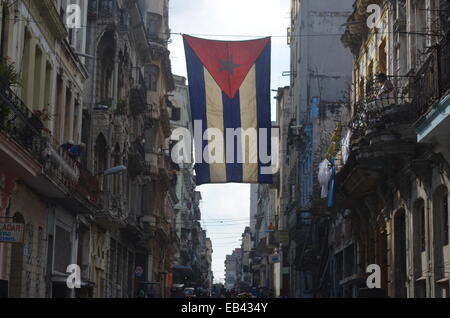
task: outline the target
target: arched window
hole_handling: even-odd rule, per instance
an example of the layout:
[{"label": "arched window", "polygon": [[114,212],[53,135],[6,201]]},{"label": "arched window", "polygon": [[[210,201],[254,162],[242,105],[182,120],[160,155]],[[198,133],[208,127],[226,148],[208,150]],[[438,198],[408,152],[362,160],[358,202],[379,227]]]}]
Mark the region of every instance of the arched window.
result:
[{"label": "arched window", "polygon": [[147,30],[151,41],[157,41],[160,37],[160,31],[162,24],[162,17],[161,15],[156,13],[148,12],[147,15]]},{"label": "arched window", "polygon": [[102,37],[98,45],[97,50],[98,61],[97,66],[96,75],[97,73],[97,94],[98,102],[111,106],[111,100],[113,96],[113,87],[115,63],[114,64],[115,48],[115,42],[114,33],[111,31],[106,31]]},{"label": "arched window", "polygon": [[150,91],[157,91],[158,87],[158,81],[160,74],[160,69],[157,65],[151,64],[149,64],[144,67],[145,79],[147,86]]}]

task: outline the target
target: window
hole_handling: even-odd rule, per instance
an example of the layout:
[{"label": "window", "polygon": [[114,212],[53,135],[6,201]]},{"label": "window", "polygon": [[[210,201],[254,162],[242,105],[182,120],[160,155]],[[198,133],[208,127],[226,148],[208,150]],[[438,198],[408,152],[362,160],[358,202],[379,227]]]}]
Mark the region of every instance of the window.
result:
[{"label": "window", "polygon": [[70,232],[59,226],[56,226],[55,235],[56,233],[55,242],[55,258],[54,269],[61,273],[66,273],[67,266],[71,263],[71,232]]},{"label": "window", "polygon": [[147,13],[147,31],[150,37],[150,39],[155,40],[159,39],[159,33],[161,28],[162,22],[162,16],[158,14],[154,13]]},{"label": "window", "polygon": [[158,85],[158,81],[160,73],[160,70],[158,66],[153,64],[152,64],[145,66],[144,73],[145,71],[145,80],[148,86],[147,88],[151,91],[157,91]]},{"label": "window", "polygon": [[114,6],[114,0],[100,0],[99,7],[99,15],[102,16],[110,16],[113,14]]}]

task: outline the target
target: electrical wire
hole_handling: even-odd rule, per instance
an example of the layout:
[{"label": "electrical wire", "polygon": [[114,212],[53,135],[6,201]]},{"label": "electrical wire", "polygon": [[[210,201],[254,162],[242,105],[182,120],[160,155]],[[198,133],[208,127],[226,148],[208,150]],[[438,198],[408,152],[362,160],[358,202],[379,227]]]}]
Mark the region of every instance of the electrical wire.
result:
[{"label": "electrical wire", "polygon": [[[196,33],[168,32],[170,33],[162,32],[158,32],[159,34],[183,36],[186,35],[202,37],[218,37],[251,38],[264,38],[268,37],[273,38],[291,38],[314,37],[322,37],[343,36],[345,33],[331,33],[309,34],[274,35],[270,35],[230,34],[218,34]],[[394,31],[393,31],[387,31],[383,32],[377,32],[377,34],[405,34],[410,35],[433,36],[443,36],[443,34],[436,33],[436,34],[421,32]],[[22,21],[39,25],[47,22],[43,21],[40,21],[33,19],[10,18],[4,20],[18,21]],[[76,29],[87,28],[92,26],[90,25],[83,25],[76,28]],[[98,23],[95,25],[110,25],[107,23]]]}]

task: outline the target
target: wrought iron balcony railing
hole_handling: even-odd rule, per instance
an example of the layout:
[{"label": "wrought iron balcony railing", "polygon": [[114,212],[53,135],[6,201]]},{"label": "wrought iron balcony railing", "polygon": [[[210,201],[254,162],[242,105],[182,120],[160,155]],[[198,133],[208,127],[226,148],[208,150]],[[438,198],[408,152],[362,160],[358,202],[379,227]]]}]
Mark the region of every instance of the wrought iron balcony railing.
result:
[{"label": "wrought iron balcony railing", "polygon": [[52,137],[46,137],[45,151],[44,170],[46,175],[63,186],[69,191],[75,190],[78,185],[79,181],[80,174],[79,165],[78,161],[67,151],[58,146],[55,141],[50,138]]},{"label": "wrought iron balcony railing", "polygon": [[61,186],[67,191],[77,190],[91,201],[95,203],[100,190],[97,180],[88,170],[83,167],[79,161],[66,151],[62,149],[45,128],[43,123],[39,116],[32,112],[14,92],[7,83],[0,81],[0,131],[20,145],[23,150],[29,153],[35,160],[43,165],[44,172],[48,177]]},{"label": "wrought iron balcony railing", "polygon": [[42,130],[44,126],[42,122],[36,114],[32,113],[22,101],[14,92],[8,84],[1,80],[0,81],[0,130],[20,145],[24,150],[29,152],[37,162],[42,162],[42,152],[46,144],[45,140],[42,134]]},{"label": "wrought iron balcony railing", "polygon": [[[410,89],[409,82],[405,78],[397,77],[388,77],[388,79],[395,88],[391,91],[387,92],[381,88],[384,85],[373,80],[367,81],[365,89],[365,96],[358,101],[354,106],[354,113],[353,118],[350,124],[354,137],[359,137],[365,135],[366,132],[372,129],[386,124],[386,119],[384,115],[390,110],[401,105],[410,105],[413,99],[411,94],[409,93]],[[411,105],[411,112],[413,110]]]},{"label": "wrought iron balcony railing", "polygon": [[414,101],[417,111],[418,118],[427,113],[430,108],[450,91],[450,36],[443,38],[440,43],[432,47],[428,56],[416,73],[413,84],[414,97]]},{"label": "wrought iron balcony railing", "polygon": [[446,37],[441,43],[439,47],[439,63],[440,69],[439,67],[440,84],[439,86],[441,94],[446,93],[450,88],[450,38]]}]

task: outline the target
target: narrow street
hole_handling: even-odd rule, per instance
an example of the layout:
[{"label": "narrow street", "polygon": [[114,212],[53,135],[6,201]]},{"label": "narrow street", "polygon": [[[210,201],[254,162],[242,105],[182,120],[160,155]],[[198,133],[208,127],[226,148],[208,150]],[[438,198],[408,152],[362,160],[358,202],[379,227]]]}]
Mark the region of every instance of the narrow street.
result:
[{"label": "narrow street", "polygon": [[[450,298],[450,163],[450,1],[435,0],[1,0],[0,5],[0,298],[102,298],[177,299],[184,302],[180,312],[270,312],[270,299],[409,298]],[[250,299],[243,308],[230,302],[219,308],[197,302],[206,299]]]}]

